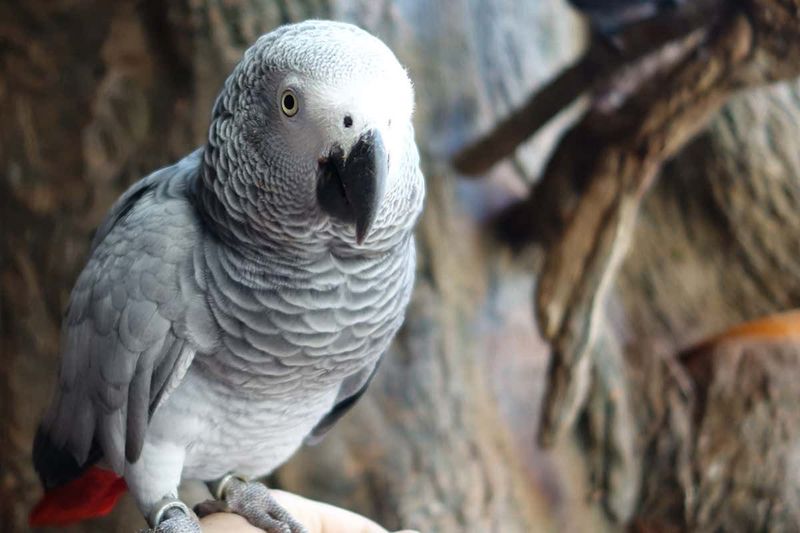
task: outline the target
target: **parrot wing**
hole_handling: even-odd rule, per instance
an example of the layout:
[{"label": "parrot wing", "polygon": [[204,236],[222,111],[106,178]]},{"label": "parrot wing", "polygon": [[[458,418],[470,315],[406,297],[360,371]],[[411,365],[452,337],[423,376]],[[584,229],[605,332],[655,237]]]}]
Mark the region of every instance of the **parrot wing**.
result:
[{"label": "parrot wing", "polygon": [[377,371],[381,358],[374,363],[367,366],[345,379],[340,387],[338,394],[333,407],[317,424],[306,438],[304,443],[312,445],[319,443],[327,432],[351,409],[366,391],[370,383]]},{"label": "parrot wing", "polygon": [[187,190],[198,170],[199,153],[195,153],[177,164],[154,173],[133,186],[114,206],[94,239],[91,255],[72,292],[63,327],[61,352],[62,358],[56,397],[39,430],[34,447],[34,461],[45,487],[57,485],[77,476],[101,455],[98,444],[115,470],[120,471],[125,461],[135,462],[140,455],[149,418],[156,408],[181,381],[197,351],[211,347],[215,341],[215,326],[202,295],[202,278],[195,270],[194,255],[202,252],[202,235],[196,213],[187,198]]}]

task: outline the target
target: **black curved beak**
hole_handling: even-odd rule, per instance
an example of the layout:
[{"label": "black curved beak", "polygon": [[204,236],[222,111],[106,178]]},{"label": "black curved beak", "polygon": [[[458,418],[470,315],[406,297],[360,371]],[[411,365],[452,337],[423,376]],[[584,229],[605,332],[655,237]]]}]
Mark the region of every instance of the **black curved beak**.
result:
[{"label": "black curved beak", "polygon": [[327,158],[320,161],[318,173],[317,199],[320,206],[330,217],[355,225],[357,243],[362,244],[374,222],[380,203],[383,197],[388,170],[388,160],[386,150],[380,135],[376,130],[369,130],[362,134],[346,155],[339,146],[335,146]]}]

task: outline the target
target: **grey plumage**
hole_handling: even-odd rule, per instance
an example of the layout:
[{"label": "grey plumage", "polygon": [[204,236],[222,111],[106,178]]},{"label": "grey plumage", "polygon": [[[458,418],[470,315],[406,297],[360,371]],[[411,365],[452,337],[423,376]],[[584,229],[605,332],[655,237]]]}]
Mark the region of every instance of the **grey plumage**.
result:
[{"label": "grey plumage", "polygon": [[[413,103],[410,83],[391,52],[375,38],[347,24],[312,21],[279,29],[259,39],[231,75],[215,105],[207,145],[178,162],[141,180],[120,198],[96,234],[89,260],[74,288],[63,327],[59,386],[35,443],[34,460],[46,487],[58,484],[101,457],[125,478],[145,515],[158,499],[173,493],[181,476],[211,479],[233,469],[263,476],[284,461],[306,437],[319,437],[363,391],[401,321],[412,289],[415,262],[412,229],[421,210],[424,187],[410,119]],[[378,159],[384,152],[364,143],[366,130],[387,148],[385,185],[369,188],[358,201],[340,163],[334,171],[324,165],[327,157],[359,146]],[[342,181],[340,192],[343,208],[357,210],[358,202],[369,202],[375,213],[340,216],[321,207],[317,189],[322,172]],[[301,112],[291,117],[280,109],[287,90],[300,102]],[[356,219],[369,230],[362,244],[356,240]],[[75,458],[70,467],[62,456]]]},{"label": "grey plumage", "polygon": [[[139,455],[150,408],[156,406],[159,397],[180,381],[197,348],[208,349],[214,344],[205,327],[211,324],[210,314],[200,305],[190,305],[198,289],[190,282],[193,275],[192,243],[200,238],[191,205],[185,201],[186,185],[196,170],[190,163],[183,162],[175,167],[157,172],[136,184],[116,204],[95,236],[89,261],[73,288],[62,334],[62,362],[57,396],[44,422],[54,447],[69,449],[79,463],[85,463],[95,438],[99,440],[103,449],[123,453],[133,462]],[[113,428],[125,428],[124,434],[113,434]]]}]

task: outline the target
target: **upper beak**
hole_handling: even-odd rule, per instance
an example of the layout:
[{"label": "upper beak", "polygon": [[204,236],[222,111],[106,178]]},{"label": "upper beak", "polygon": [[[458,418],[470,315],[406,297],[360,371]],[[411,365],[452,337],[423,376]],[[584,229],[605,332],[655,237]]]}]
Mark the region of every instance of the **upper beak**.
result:
[{"label": "upper beak", "polygon": [[368,130],[362,134],[346,156],[340,147],[335,146],[327,159],[320,162],[317,189],[317,197],[320,207],[332,217],[355,225],[357,243],[361,245],[366,238],[374,221],[384,193],[388,170],[388,159],[381,135],[375,130]]}]

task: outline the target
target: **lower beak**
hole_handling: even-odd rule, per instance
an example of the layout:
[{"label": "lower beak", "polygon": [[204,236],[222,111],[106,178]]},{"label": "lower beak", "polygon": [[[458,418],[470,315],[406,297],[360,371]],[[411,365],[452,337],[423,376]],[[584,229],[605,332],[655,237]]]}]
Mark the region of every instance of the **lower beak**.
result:
[{"label": "lower beak", "polygon": [[376,217],[384,193],[388,170],[388,160],[385,147],[380,134],[375,130],[369,130],[362,134],[346,156],[340,147],[334,147],[328,158],[320,163],[318,175],[317,199],[320,206],[330,217],[355,225],[356,240],[358,244],[362,244],[368,235]]}]

